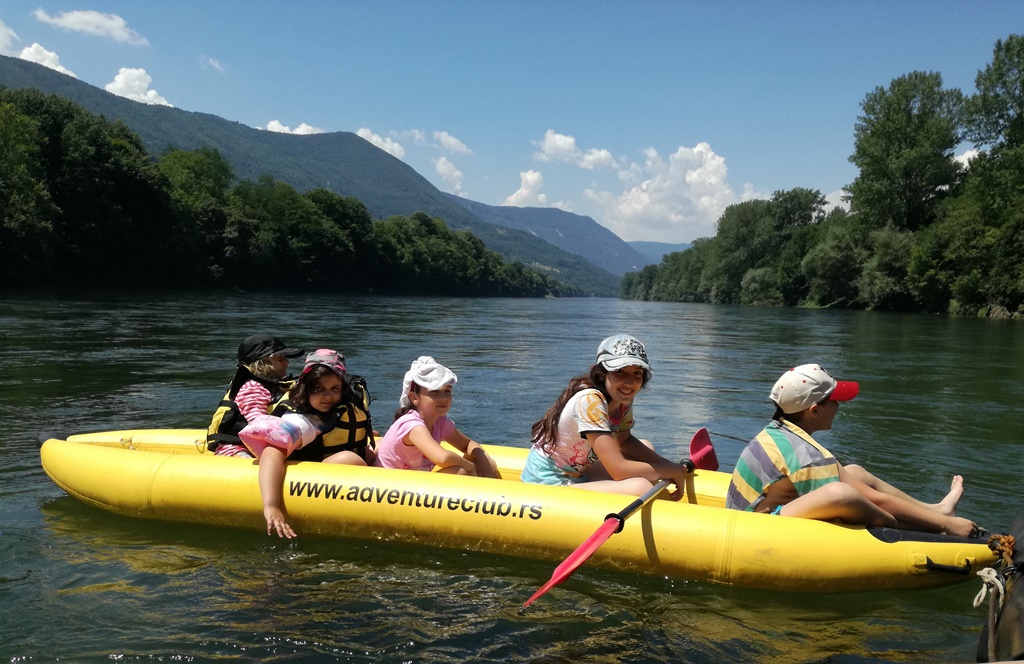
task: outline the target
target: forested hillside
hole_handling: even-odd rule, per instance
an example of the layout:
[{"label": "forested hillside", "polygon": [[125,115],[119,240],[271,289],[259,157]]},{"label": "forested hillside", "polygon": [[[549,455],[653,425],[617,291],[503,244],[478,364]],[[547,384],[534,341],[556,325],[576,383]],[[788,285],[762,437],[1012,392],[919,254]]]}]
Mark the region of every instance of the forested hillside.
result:
[{"label": "forested hillside", "polygon": [[104,119],[59,96],[32,90],[0,90],[0,278],[6,288],[101,287],[164,289],[215,288],[375,293],[505,296],[577,295],[581,292],[518,263],[506,263],[470,232],[450,230],[443,221],[420,212],[375,222],[361,201],[320,188],[300,193],[291,185],[264,175],[257,180],[237,180],[230,165],[215,149],[169,150],[156,161],[126,124]]},{"label": "forested hillside", "polygon": [[[1005,316],[1024,316],[1024,37],[1013,35],[995,44],[992,61],[977,74],[973,95],[945,86],[939,73],[914,71],[866,94],[854,131],[855,145],[851,159],[860,173],[846,188],[851,210],[835,209],[826,215],[822,192],[799,188],[776,192],[770,200],[753,200],[728,207],[718,222],[716,236],[697,240],[690,250],[669,255],[659,264],[625,276],[621,293],[624,298],[731,303],[822,306]],[[954,158],[954,150],[967,142],[979,151],[966,165]]]},{"label": "forested hillside", "polygon": [[561,250],[531,234],[486,223],[450,199],[404,163],[350,132],[305,135],[292,135],[259,130],[212,115],[130,101],[37,64],[0,55],[0,88],[33,89],[60,95],[111,121],[119,120],[138,135],[150,155],[159,156],[170,148],[190,151],[213,147],[232,168],[235,178],[256,181],[266,175],[291,185],[300,193],[320,188],[362,201],[373,219],[410,215],[418,211],[443,220],[453,230],[468,230],[508,261],[519,262],[566,283],[579,293],[609,296],[617,295],[620,278],[576,255]]}]

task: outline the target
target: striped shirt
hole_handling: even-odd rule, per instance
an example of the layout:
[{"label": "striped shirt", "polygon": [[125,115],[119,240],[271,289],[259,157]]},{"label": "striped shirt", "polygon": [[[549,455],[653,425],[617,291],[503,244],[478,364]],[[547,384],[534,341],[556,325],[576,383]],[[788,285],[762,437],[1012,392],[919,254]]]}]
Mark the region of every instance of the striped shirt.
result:
[{"label": "striped shirt", "polygon": [[754,511],[764,499],[770,486],[782,478],[789,478],[799,495],[804,495],[829,483],[839,481],[839,464],[830,452],[819,444],[808,434],[791,422],[780,420],[771,423],[747,445],[736,464],[726,499],[726,507],[739,510]]},{"label": "striped shirt", "polygon": [[242,416],[246,421],[251,423],[258,415],[267,415],[273,397],[270,391],[258,381],[251,380],[242,385],[236,395],[235,401]]}]

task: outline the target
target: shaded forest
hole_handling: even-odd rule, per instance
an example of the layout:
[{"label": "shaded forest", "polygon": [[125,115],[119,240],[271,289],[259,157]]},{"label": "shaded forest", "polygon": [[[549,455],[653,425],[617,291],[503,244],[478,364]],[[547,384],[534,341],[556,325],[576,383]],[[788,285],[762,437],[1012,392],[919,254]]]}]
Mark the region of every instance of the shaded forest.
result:
[{"label": "shaded forest", "polygon": [[[689,250],[667,255],[661,263],[625,275],[620,295],[627,299],[797,306],[840,307],[956,314],[1024,317],[1024,37],[1013,35],[995,43],[992,61],[977,74],[973,96],[944,86],[940,73],[914,71],[866,94],[854,131],[855,147],[850,159],[860,173],[845,189],[849,211],[837,207],[826,213],[826,202],[820,191],[798,188],[776,192],[770,200],[753,200],[728,207],[718,221],[715,237],[698,239]],[[954,149],[966,143],[974,145],[969,161],[955,159]]]},{"label": "shaded forest", "polygon": [[187,151],[171,149],[155,159],[126,125],[91,113],[62,97],[33,90],[0,90],[0,274],[7,288],[78,287],[275,290],[473,296],[561,296],[585,294],[517,262],[507,263],[468,231],[451,231],[443,221],[420,212],[374,221],[361,201],[318,188],[300,194],[293,186],[269,177],[237,181],[230,164],[212,147]]}]

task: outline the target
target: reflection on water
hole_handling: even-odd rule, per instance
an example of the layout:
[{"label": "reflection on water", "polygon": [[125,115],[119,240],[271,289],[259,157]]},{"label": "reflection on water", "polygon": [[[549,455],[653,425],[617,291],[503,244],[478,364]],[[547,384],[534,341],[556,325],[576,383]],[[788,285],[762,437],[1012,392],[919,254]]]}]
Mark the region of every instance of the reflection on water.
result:
[{"label": "reflection on water", "polygon": [[[483,441],[526,444],[529,429],[573,375],[585,371],[601,338],[623,330],[647,343],[655,378],[637,404],[638,430],[669,456],[682,456],[692,431],[701,426],[745,440],[757,432],[770,414],[766,392],[782,369],[819,360],[839,375],[862,382],[861,397],[843,406],[835,431],[821,437],[844,460],[866,464],[915,494],[934,501],[947,492],[951,474],[964,473],[968,491],[960,512],[993,528],[1006,525],[1018,506],[1024,329],[1010,321],[590,300],[476,300],[220,295],[0,300],[5,345],[0,390],[6,425],[0,433],[6,460],[0,471],[0,651],[14,658],[87,660],[164,658],[198,662],[221,658],[365,661],[719,662],[726,661],[969,661],[973,656],[981,614],[970,607],[977,583],[933,591],[822,596],[755,592],[584,569],[524,612],[519,606],[551,574],[551,564],[409,546],[303,537],[288,544],[254,532],[131,520],[95,510],[67,497],[40,471],[35,436],[42,430],[72,432],[125,428],[205,426],[232,372],[234,348],[246,334],[268,330],[307,350],[330,345],[346,353],[350,369],[368,378],[377,428],[387,427],[408,362],[422,354],[433,355],[459,373],[452,416],[463,430]],[[744,442],[717,437],[718,458],[729,469]]]}]

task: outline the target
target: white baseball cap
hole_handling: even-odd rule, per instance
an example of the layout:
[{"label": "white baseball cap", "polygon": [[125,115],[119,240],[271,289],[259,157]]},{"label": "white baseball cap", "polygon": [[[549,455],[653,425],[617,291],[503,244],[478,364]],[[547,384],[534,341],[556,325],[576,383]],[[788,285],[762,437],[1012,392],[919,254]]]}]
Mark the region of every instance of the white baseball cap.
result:
[{"label": "white baseball cap", "polygon": [[851,400],[859,393],[859,383],[851,381],[838,381],[831,376],[826,369],[817,364],[804,364],[791,369],[781,376],[772,388],[770,398],[786,415],[797,413],[825,400],[841,402]]}]

